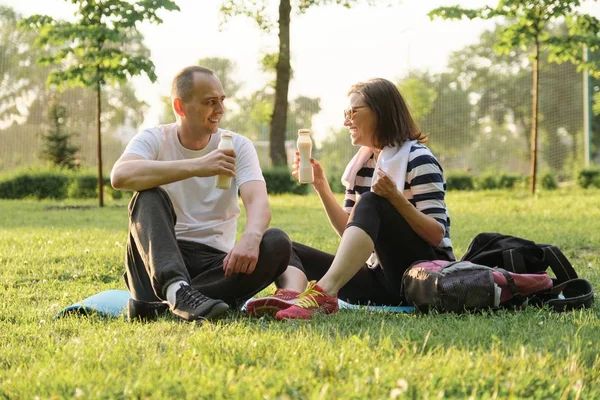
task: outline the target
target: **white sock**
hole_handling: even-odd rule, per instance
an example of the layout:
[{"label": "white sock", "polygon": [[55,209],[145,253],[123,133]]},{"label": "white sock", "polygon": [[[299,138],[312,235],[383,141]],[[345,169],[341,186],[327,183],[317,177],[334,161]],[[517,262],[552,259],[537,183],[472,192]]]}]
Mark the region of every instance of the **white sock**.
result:
[{"label": "white sock", "polygon": [[168,286],[166,293],[167,301],[170,305],[171,307],[175,307],[176,299],[176,293],[180,288],[181,284],[182,285],[190,286],[189,285],[186,281],[181,280],[173,283]]}]

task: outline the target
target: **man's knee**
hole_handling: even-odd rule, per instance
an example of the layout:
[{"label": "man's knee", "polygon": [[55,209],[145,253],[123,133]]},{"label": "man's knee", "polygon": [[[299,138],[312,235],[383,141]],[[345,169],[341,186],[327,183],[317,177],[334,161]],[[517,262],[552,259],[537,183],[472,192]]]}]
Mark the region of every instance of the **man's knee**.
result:
[{"label": "man's knee", "polygon": [[143,208],[147,209],[149,208],[154,209],[159,208],[168,210],[175,216],[173,205],[166,191],[159,187],[148,189],[141,191],[135,192],[128,206],[130,217],[135,209]]},{"label": "man's knee", "polygon": [[140,191],[135,192],[130,202],[130,206],[143,202],[154,202],[158,201],[162,202],[168,196],[165,190],[159,187],[154,187],[156,188],[152,188]]}]

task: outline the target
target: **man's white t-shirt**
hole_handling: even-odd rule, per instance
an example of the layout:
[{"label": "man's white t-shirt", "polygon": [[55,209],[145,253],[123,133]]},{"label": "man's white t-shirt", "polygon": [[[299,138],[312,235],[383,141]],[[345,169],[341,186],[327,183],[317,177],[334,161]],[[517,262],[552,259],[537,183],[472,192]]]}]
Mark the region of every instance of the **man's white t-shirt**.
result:
[{"label": "man's white t-shirt", "polygon": [[[233,147],[236,154],[236,174],[229,189],[224,190],[216,188],[216,176],[206,177],[195,177],[161,186],[168,194],[173,204],[177,218],[175,229],[177,239],[202,243],[228,253],[234,246],[237,229],[237,218],[241,212],[238,203],[238,187],[249,181],[264,181],[255,149],[250,139],[232,132]],[[169,161],[183,160],[205,156],[217,148],[221,137],[222,129],[211,135],[209,143],[204,149],[196,151],[184,148],[178,139],[176,122],[141,131],[128,144],[124,153],[138,155],[148,160]]]}]

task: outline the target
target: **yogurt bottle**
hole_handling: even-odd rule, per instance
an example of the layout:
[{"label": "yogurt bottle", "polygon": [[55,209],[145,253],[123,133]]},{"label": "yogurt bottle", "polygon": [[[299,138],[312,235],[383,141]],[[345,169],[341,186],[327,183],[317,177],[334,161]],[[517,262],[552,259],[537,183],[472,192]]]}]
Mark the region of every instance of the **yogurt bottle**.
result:
[{"label": "yogurt bottle", "polygon": [[300,155],[299,160],[298,177],[299,183],[312,183],[314,179],[313,170],[312,165],[310,161],[311,158],[312,142],[309,129],[300,129],[298,132],[297,147]]},{"label": "yogurt bottle", "polygon": [[[218,149],[233,149],[232,135],[231,132],[225,131],[221,135],[221,139],[218,146]],[[227,175],[218,175],[216,182],[216,187],[220,189],[229,189],[231,185],[232,177]]]}]

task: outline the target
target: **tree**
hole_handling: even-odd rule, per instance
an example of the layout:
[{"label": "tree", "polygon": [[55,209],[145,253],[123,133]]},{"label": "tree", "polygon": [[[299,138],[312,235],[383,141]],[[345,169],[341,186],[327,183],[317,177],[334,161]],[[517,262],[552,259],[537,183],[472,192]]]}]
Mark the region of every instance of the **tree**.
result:
[{"label": "tree", "polygon": [[408,76],[397,84],[398,88],[409,106],[412,117],[418,122],[422,121],[432,110],[434,102],[437,98],[438,94],[434,88],[433,79],[427,72],[411,71]]},{"label": "tree", "polygon": [[474,109],[477,121],[486,120],[497,126],[504,125],[508,119],[512,120],[519,134],[529,139],[531,101],[529,88],[531,72],[527,58],[527,54],[519,48],[514,49],[510,54],[498,53],[493,49],[494,43],[505,27],[498,24],[494,30],[486,31],[481,34],[479,42],[452,53],[449,58],[448,66],[452,72],[452,78],[468,91],[476,99]]},{"label": "tree", "polygon": [[[494,29],[482,33],[478,42],[451,53],[448,64],[450,79],[457,85],[465,89],[472,102],[475,119],[470,122],[499,133],[504,129],[502,135],[510,141],[518,141],[525,147],[528,155],[531,151],[531,101],[532,66],[525,51],[518,48],[507,54],[499,54],[492,49],[497,37],[505,27],[498,24]],[[547,63],[549,54],[543,51],[540,55],[539,82],[539,137],[547,165],[556,173],[571,177],[572,173],[564,170],[568,162],[580,159],[580,139],[582,118],[578,115],[582,105],[582,78],[572,63]],[[563,23],[550,28],[553,35],[567,34],[567,30]],[[446,118],[433,126],[445,129]],[[442,99],[440,106],[449,106],[449,99]],[[456,120],[452,114],[448,114],[448,121]],[[570,155],[566,150],[568,146],[572,151]],[[437,111],[430,115],[438,115]]]},{"label": "tree", "polygon": [[295,140],[297,137],[297,130],[305,128],[310,129],[312,126],[312,118],[321,111],[320,98],[313,98],[305,96],[297,96],[289,106],[289,117],[287,123],[287,131],[286,140]]},{"label": "tree", "polygon": [[[63,130],[74,133],[73,142],[81,147],[77,157],[82,163],[95,164],[97,150],[95,144],[96,130],[96,119],[94,113],[96,96],[93,90],[85,87],[68,88],[60,93],[46,85],[47,78],[51,70],[50,66],[37,65],[36,61],[43,51],[33,44],[39,33],[16,28],[22,16],[9,7],[0,7],[0,96],[0,149],[2,149],[0,160],[0,169],[30,164],[38,161],[40,141],[40,132],[45,132],[48,119],[48,105],[53,102],[54,98],[68,110],[69,116]],[[126,82],[111,86],[105,86],[102,93],[103,163],[116,161],[122,150],[122,144],[118,138],[106,135],[106,133],[117,133],[121,126],[135,126],[141,123],[148,105],[136,98],[132,83]]]},{"label": "tree", "polygon": [[[591,134],[591,159],[594,159],[597,164],[600,164],[600,77],[596,77],[594,78],[590,77],[589,87],[592,92],[592,111],[593,115],[591,123],[592,127],[590,134]],[[590,59],[600,61],[600,52],[590,53]]]},{"label": "tree", "polygon": [[40,31],[36,43],[40,48],[57,47],[49,54],[39,58],[38,62],[44,65],[58,65],[60,69],[52,71],[48,78],[48,83],[63,89],[65,85],[91,87],[96,91],[97,150],[99,207],[103,206],[103,190],[101,133],[102,87],[107,83],[123,82],[144,72],[153,83],[156,79],[153,64],[141,45],[142,38],[137,29],[138,22],[147,21],[153,23],[163,22],[157,13],[161,10],[180,10],[172,0],[142,0],[134,3],[124,0],[69,0],[78,7],[76,22],[59,21],[43,15],[34,15],[21,21],[20,26]]},{"label": "tree", "polygon": [[442,159],[449,157],[455,157],[463,153],[465,143],[470,143],[474,135],[475,122],[472,115],[473,107],[469,100],[469,93],[464,84],[448,73],[441,73],[427,78],[423,77],[429,88],[434,90],[435,95],[427,113],[418,116],[417,121],[421,129],[429,135],[428,145],[438,153]]},{"label": "tree", "polygon": [[[0,60],[0,115],[0,123],[8,134],[27,134],[31,129],[27,128],[23,129],[19,128],[22,124],[31,126],[45,124],[48,119],[48,105],[56,101],[65,106],[69,111],[70,116],[64,128],[81,136],[83,132],[95,127],[96,121],[94,115],[89,113],[90,106],[95,107],[95,94],[91,89],[79,87],[69,88],[60,93],[47,88],[46,82],[51,67],[39,65],[35,62],[41,55],[41,50],[33,44],[38,35],[34,32],[16,28],[22,16],[10,8],[0,6]],[[102,117],[103,127],[115,129],[128,122],[135,125],[142,122],[147,104],[137,99],[132,85],[128,82],[112,87],[106,87],[103,92]],[[87,138],[83,137],[84,143]]]},{"label": "tree", "polygon": [[[595,160],[596,164],[600,164],[600,92],[597,92],[594,98],[594,116],[592,121],[591,144],[591,158]],[[600,90],[600,81],[596,81],[596,90]]]},{"label": "tree", "polygon": [[[429,13],[430,18],[440,17],[444,19],[460,19],[464,17],[471,19],[479,18],[483,19],[506,18],[510,23],[501,31],[494,49],[500,53],[508,54],[516,48],[525,48],[531,54],[533,71],[532,105],[531,148],[531,192],[535,193],[537,168],[537,148],[539,93],[539,69],[540,53],[544,50],[549,52],[549,61],[560,63],[567,61],[584,68],[589,68],[593,74],[600,74],[600,65],[585,61],[583,57],[582,44],[586,45],[592,50],[600,50],[600,21],[592,16],[578,13],[577,9],[581,4],[581,0],[500,0],[496,7],[487,6],[477,9],[465,9],[458,6],[436,8]],[[550,30],[552,24],[564,19],[569,29],[569,35],[553,36]]]},{"label": "tree", "polygon": [[[239,112],[228,117],[228,125],[231,129],[244,133],[255,140],[268,140],[269,136],[267,126],[271,123],[274,109],[275,83],[277,54],[267,53],[261,59],[261,70],[266,75],[267,83],[264,89],[253,92],[249,96],[235,99],[238,106]],[[311,128],[313,116],[321,112],[320,99],[303,96],[297,96],[288,106],[285,134],[284,140],[295,140],[297,130],[303,128]]]},{"label": "tree", "polygon": [[42,135],[44,145],[40,154],[42,158],[48,160],[58,167],[72,169],[77,167],[75,154],[79,151],[79,147],[70,143],[71,133],[65,130],[67,115],[66,107],[58,102],[55,97],[49,108],[49,113],[50,128],[47,133]]},{"label": "tree", "polygon": [[244,97],[240,97],[236,99],[239,111],[233,114],[228,117],[228,127],[234,131],[242,133],[253,140],[263,141],[268,139],[268,132],[266,127],[270,123],[273,110],[273,94],[268,91],[262,90],[258,90]]},{"label": "tree", "polygon": [[27,66],[34,65],[40,51],[31,45],[37,36],[35,32],[25,32],[17,29],[18,22],[22,17],[11,8],[0,5],[0,61],[0,108],[0,122],[8,124],[14,121],[20,122],[27,117],[26,108],[28,95],[45,80],[48,73],[48,68],[38,68],[34,71]]},{"label": "tree", "polygon": [[[240,111],[229,116],[227,125],[230,129],[243,133],[254,140],[258,140],[263,141],[268,139],[268,134],[267,127],[271,121],[273,113],[273,100],[274,96],[271,90],[258,90],[245,97],[237,98],[236,102]],[[305,96],[297,96],[288,106],[288,117],[286,123],[286,135],[285,140],[295,140],[297,130],[303,128],[312,128],[312,117],[321,111],[320,102],[320,98],[313,98]]]},{"label": "tree", "polygon": [[[273,110],[270,122],[269,138],[270,142],[270,157],[274,166],[288,165],[285,149],[285,142],[288,111],[288,92],[291,75],[290,25],[293,8],[300,15],[311,7],[321,5],[336,4],[349,8],[360,0],[278,0],[279,8],[278,14],[279,48],[277,55],[275,89]],[[254,19],[260,29],[266,32],[272,31],[273,25],[268,15],[268,10],[271,0],[256,0],[248,2],[241,2],[237,0],[222,0],[221,11],[226,20],[231,17],[241,15]],[[375,4],[375,0],[364,0],[369,5]]]}]

